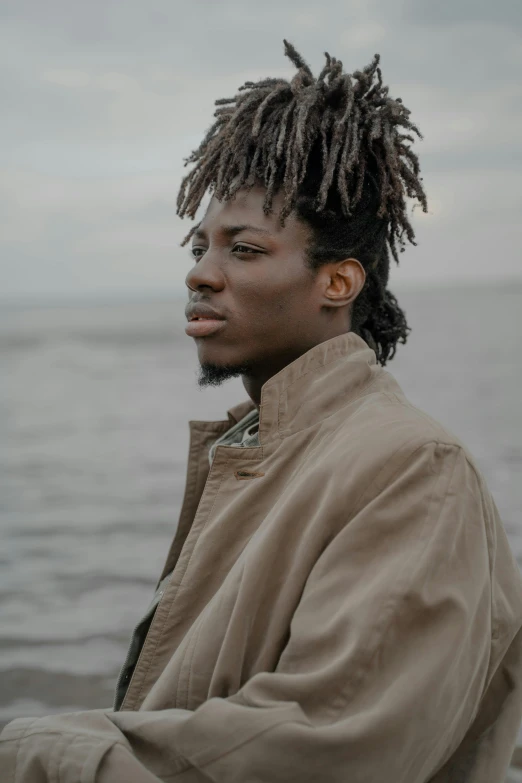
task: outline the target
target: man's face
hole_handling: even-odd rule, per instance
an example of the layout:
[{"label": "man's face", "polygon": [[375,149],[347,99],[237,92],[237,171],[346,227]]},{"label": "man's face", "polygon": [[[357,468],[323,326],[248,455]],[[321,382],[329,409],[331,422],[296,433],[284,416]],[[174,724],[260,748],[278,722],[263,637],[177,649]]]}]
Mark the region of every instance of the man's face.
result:
[{"label": "man's face", "polygon": [[[322,340],[323,319],[318,280],[306,266],[305,253],[311,237],[307,227],[291,214],[282,228],[277,217],[282,204],[282,196],[278,193],[273,202],[274,212],[268,216],[263,213],[264,188],[256,187],[248,192],[240,191],[234,200],[221,202],[214,197],[192,241],[194,264],[185,281],[190,290],[190,305],[198,303],[212,307],[225,321],[218,331],[205,336],[195,337],[199,361],[204,371],[199,384],[218,382],[234,375],[249,374],[270,376]],[[209,370],[205,379],[205,366]]]}]

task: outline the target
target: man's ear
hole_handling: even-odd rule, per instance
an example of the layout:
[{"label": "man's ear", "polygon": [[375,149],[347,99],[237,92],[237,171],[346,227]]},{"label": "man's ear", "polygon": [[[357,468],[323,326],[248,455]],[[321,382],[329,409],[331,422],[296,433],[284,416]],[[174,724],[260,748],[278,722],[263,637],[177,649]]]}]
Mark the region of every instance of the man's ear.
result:
[{"label": "man's ear", "polygon": [[324,269],[326,285],[324,295],[330,306],[345,306],[354,302],[362,290],[366,279],[366,273],[361,263],[356,258],[349,258],[342,261],[325,265]]}]

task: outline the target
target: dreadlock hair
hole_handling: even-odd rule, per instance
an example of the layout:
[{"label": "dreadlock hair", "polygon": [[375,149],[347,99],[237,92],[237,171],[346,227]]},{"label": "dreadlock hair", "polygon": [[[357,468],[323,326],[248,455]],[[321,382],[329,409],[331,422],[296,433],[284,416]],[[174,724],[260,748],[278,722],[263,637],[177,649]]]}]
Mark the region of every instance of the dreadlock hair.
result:
[{"label": "dreadlock hair", "polygon": [[[282,226],[291,212],[311,228],[311,241],[307,251],[307,263],[314,275],[322,264],[353,257],[359,260],[366,272],[365,286],[352,307],[352,327],[375,351],[381,366],[394,356],[398,342],[405,343],[410,329],[394,295],[387,288],[391,254],[398,264],[398,251],[403,253],[406,240],[415,245],[415,235],[407,215],[406,197],[416,199],[426,213],[427,203],[417,157],[410,145],[421,132],[409,119],[410,112],[399,98],[389,98],[387,86],[383,86],[378,53],[367,67],[352,74],[343,73],[341,61],[325,53],[326,63],[317,79],[299,53],[285,40],[285,53],[298,70],[292,80],[269,78],[244,84],[235,97],[216,100],[215,120],[198,148],[185,160],[185,165],[196,164],[180,183],[176,214],[193,218],[207,190],[220,201],[232,199],[240,189],[248,190],[260,181],[266,189],[263,207],[265,214],[271,213],[274,194],[282,189],[284,198],[279,217]],[[193,227],[181,245],[188,243],[197,226]]]}]

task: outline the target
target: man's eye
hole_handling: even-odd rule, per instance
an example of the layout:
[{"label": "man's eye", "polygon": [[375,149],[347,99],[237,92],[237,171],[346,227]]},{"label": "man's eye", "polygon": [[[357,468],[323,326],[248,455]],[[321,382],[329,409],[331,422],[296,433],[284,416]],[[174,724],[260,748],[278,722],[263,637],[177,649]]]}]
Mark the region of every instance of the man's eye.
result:
[{"label": "man's eye", "polygon": [[[244,254],[250,254],[250,255],[262,253],[259,249],[253,248],[243,244],[239,243],[233,247],[233,252]],[[190,249],[190,255],[195,259],[199,259],[206,252],[206,248],[195,246]]]},{"label": "man's eye", "polygon": [[253,248],[239,243],[234,246],[233,251],[233,252],[253,254],[260,253],[261,251],[255,248]]}]

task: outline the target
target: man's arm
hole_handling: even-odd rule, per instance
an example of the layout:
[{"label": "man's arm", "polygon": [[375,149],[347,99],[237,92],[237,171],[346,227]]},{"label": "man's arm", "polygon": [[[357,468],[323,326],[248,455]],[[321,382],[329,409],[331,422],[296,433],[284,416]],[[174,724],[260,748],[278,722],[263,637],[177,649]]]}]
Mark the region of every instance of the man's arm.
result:
[{"label": "man's arm", "polygon": [[[16,720],[3,733],[0,760],[6,783],[120,783],[157,783],[161,781],[232,783],[300,781],[388,781],[414,783],[430,779],[458,747],[476,715],[489,675],[492,629],[490,561],[486,512],[479,480],[459,447],[431,442],[414,451],[385,487],[375,484],[375,494],[328,545],[313,568],[290,627],[290,636],[275,672],[257,673],[233,697],[210,699],[193,712],[178,709],[154,712],[85,712],[30,721]],[[514,711],[520,713],[519,681],[512,686],[517,693]],[[517,629],[503,628],[507,645]]]}]

